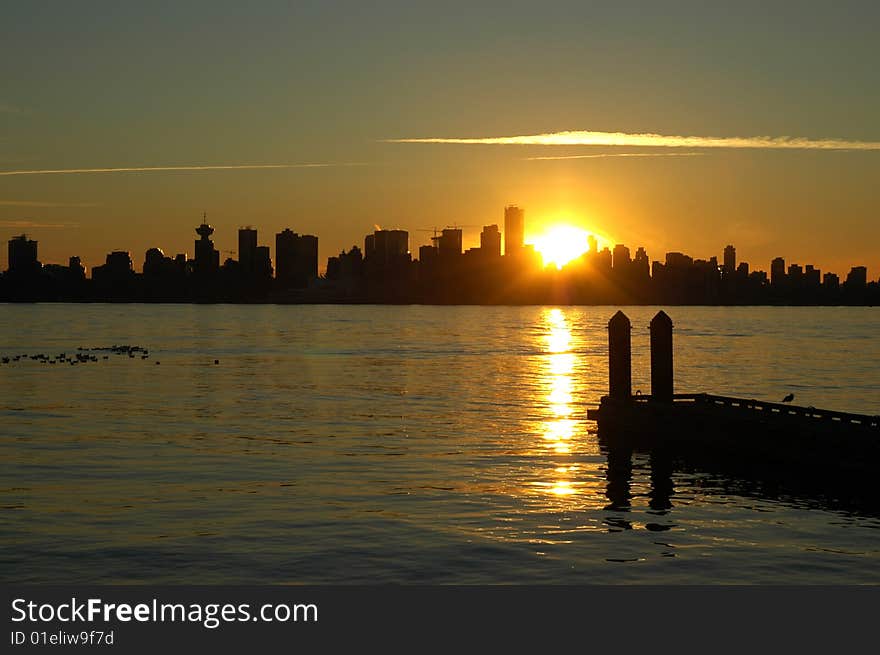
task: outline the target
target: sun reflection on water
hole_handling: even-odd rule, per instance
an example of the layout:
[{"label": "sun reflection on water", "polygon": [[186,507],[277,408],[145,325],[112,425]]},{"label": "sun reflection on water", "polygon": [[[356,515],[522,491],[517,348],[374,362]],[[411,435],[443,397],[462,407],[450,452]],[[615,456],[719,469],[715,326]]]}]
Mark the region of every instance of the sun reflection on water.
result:
[{"label": "sun reflection on water", "polygon": [[[569,457],[572,452],[574,439],[581,434],[580,423],[574,418],[575,370],[578,364],[577,356],[572,350],[572,335],[566,315],[559,309],[552,309],[543,314],[546,326],[545,347],[546,355],[543,359],[541,372],[546,390],[546,418],[542,424],[544,441],[555,455]],[[537,486],[544,491],[557,497],[575,496],[581,491],[576,475],[578,467],[567,461],[555,467],[551,482],[540,482]]]}]

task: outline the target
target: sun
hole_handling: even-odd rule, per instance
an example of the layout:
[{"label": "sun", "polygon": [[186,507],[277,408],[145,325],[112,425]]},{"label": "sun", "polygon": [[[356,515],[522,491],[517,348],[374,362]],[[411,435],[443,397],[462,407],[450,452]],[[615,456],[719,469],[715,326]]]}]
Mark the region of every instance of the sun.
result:
[{"label": "sun", "polygon": [[567,225],[556,225],[534,240],[535,249],[541,254],[545,266],[555,265],[559,270],[569,262],[579,257],[589,249],[588,233],[582,229]]}]

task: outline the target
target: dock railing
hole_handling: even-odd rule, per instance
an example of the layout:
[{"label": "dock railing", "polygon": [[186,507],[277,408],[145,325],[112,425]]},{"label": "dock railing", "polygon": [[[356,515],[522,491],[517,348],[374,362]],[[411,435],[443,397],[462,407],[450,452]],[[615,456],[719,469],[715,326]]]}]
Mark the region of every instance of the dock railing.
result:
[{"label": "dock railing", "polygon": [[[703,393],[681,393],[673,395],[673,403],[678,404],[691,403],[722,407],[746,413],[764,414],[769,417],[786,416],[805,418],[821,421],[826,421],[846,425],[858,426],[880,430],[880,416],[873,416],[791,405]],[[634,395],[631,399],[637,403],[648,403],[652,401],[652,395]]]}]

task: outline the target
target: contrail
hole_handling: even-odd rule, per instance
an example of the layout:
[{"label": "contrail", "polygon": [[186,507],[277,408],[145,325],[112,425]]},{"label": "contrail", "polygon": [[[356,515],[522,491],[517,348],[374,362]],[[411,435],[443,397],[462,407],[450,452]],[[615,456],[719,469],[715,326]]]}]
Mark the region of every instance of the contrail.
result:
[{"label": "contrail", "polygon": [[524,158],[525,161],[565,160],[616,157],[669,157],[700,156],[706,154],[701,152],[686,152],[682,153],[674,152],[666,152],[662,153],[605,153],[578,155],[556,156],[541,156]]},{"label": "contrail", "polygon": [[0,206],[30,207],[35,208],[80,208],[97,207],[99,203],[62,203],[43,201],[15,200],[0,200]]},{"label": "contrail", "polygon": [[361,163],[298,163],[296,164],[264,164],[242,165],[206,165],[172,166],[121,167],[105,168],[52,169],[28,170],[0,171],[0,176],[27,175],[70,174],[142,172],[181,171],[251,170],[264,169],[322,168],[341,166],[355,166],[366,165]]},{"label": "contrail", "polygon": [[5,221],[0,221],[0,227],[9,228],[16,228],[20,229],[25,228],[74,228],[79,227],[79,223],[44,223],[26,220],[19,220]]},{"label": "contrail", "polygon": [[648,133],[599,132],[590,131],[565,131],[559,132],[528,135],[491,137],[463,138],[431,137],[387,139],[386,142],[395,143],[457,144],[472,145],[534,145],[659,147],[674,148],[728,148],[842,150],[880,150],[880,142],[833,139],[813,139],[802,137],[781,136],[725,137],[664,135]]}]

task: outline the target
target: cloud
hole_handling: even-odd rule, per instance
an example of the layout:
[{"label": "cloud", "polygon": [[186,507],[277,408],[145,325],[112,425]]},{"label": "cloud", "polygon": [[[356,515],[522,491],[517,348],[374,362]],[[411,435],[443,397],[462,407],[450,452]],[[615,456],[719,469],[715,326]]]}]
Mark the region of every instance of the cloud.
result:
[{"label": "cloud", "polygon": [[0,220],[0,228],[14,228],[18,229],[39,228],[54,228],[58,229],[65,228],[75,228],[79,227],[79,223],[44,223],[27,220]]},{"label": "cloud", "polygon": [[686,152],[682,153],[674,152],[666,152],[662,153],[602,153],[579,155],[555,156],[541,156],[524,158],[525,161],[565,160],[576,159],[605,158],[608,157],[669,157],[700,156],[706,154],[702,152]]},{"label": "cloud", "polygon": [[98,207],[99,203],[62,203],[42,201],[16,200],[0,200],[0,206],[28,207],[49,208],[79,208]]},{"label": "cloud", "polygon": [[429,137],[394,139],[384,140],[391,143],[417,143],[483,145],[517,145],[610,146],[682,148],[722,148],[844,150],[880,150],[880,141],[859,141],[835,139],[813,139],[801,137],[782,136],[724,137],[662,135],[649,133],[598,132],[590,131],[564,131],[560,132],[514,136],[462,138]]},{"label": "cloud", "polygon": [[0,176],[29,175],[109,173],[140,172],[185,171],[253,170],[264,169],[324,168],[342,166],[361,166],[367,164],[361,163],[297,163],[293,164],[250,164],[228,165],[205,165],[130,167],[96,168],[64,169],[21,170],[7,171],[0,171]]}]

